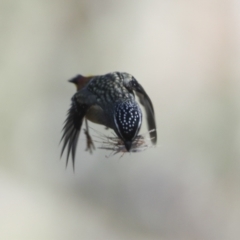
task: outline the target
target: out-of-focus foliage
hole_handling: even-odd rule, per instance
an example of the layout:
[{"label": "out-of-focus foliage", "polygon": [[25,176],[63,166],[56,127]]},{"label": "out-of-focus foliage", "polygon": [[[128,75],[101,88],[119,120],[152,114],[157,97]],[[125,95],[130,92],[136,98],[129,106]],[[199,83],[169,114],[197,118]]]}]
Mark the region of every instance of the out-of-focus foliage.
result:
[{"label": "out-of-focus foliage", "polygon": [[[0,5],[0,48],[0,100],[1,127],[0,178],[0,239],[43,239],[47,240],[58,239],[125,239],[222,240],[235,240],[240,238],[240,116],[240,69],[240,3],[235,0],[209,1],[205,0],[187,1],[163,1],[151,0],[145,1],[125,0],[121,1],[95,0],[73,1],[1,0]],[[64,160],[59,161],[61,128],[75,88],[66,81],[77,74],[102,74],[116,70],[129,72],[135,76],[151,97],[155,108],[158,131],[158,146],[139,153],[125,154],[119,161],[119,156],[106,158],[109,152],[99,149],[92,155],[85,151],[85,137],[82,132],[78,146],[75,175],[69,165],[66,171]],[[90,124],[94,128],[105,133],[106,129]]]}]

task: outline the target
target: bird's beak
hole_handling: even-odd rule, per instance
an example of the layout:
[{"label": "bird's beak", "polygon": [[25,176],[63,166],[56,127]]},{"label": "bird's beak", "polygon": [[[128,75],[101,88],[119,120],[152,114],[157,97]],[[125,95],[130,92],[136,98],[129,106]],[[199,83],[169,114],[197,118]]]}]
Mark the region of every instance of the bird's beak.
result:
[{"label": "bird's beak", "polygon": [[75,78],[68,80],[70,82],[76,84],[77,83]]},{"label": "bird's beak", "polygon": [[77,76],[69,80],[68,81],[72,83],[77,84],[79,80],[80,79],[84,76],[80,75],[77,75]]},{"label": "bird's beak", "polygon": [[124,143],[126,148],[129,153],[132,145],[132,141],[125,141]]}]

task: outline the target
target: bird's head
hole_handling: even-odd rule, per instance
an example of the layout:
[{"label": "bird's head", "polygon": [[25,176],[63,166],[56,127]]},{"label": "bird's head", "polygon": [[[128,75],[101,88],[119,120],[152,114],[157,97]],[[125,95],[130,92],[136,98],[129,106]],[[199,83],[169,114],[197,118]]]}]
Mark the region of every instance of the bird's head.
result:
[{"label": "bird's head", "polygon": [[78,74],[80,75],[78,75],[73,78],[69,80],[69,82],[74,83],[77,89],[77,91],[83,88],[89,81],[89,80],[93,78],[93,76],[85,76]]},{"label": "bird's head", "polygon": [[114,116],[115,129],[114,129],[117,135],[122,139],[127,150],[128,151],[132,150],[131,149],[132,143],[137,136],[141,127],[142,119],[142,113],[140,108],[136,102],[134,101],[128,101],[124,102],[118,103],[115,109]]}]

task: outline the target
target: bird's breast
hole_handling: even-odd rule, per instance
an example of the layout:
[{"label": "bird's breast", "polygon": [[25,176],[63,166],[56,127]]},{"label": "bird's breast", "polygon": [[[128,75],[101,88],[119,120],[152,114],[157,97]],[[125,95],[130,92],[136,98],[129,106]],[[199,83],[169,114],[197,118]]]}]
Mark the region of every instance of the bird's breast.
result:
[{"label": "bird's breast", "polygon": [[109,121],[106,114],[104,112],[102,108],[98,105],[94,105],[92,106],[91,106],[86,114],[86,118],[90,121],[94,123],[95,123],[99,124],[104,125],[111,128]]}]

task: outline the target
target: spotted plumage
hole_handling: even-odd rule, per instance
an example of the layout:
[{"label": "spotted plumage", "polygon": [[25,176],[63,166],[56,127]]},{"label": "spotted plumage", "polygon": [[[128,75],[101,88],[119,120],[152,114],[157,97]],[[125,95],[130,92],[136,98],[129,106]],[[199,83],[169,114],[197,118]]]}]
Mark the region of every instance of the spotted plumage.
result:
[{"label": "spotted plumage", "polygon": [[122,98],[126,99],[133,100],[134,96],[131,94],[129,94],[129,92],[126,88],[123,83],[123,79],[119,77],[119,73],[110,73],[112,74],[108,74],[94,77],[89,83],[88,87],[88,91],[89,91],[95,95],[104,103],[112,103],[110,102],[121,100]]},{"label": "spotted plumage", "polygon": [[119,136],[123,139],[131,141],[131,139],[134,139],[137,135],[140,129],[142,121],[142,113],[140,108],[138,105],[131,101],[125,101],[127,102],[123,102],[116,105],[115,113],[116,115],[114,119],[115,120],[115,124],[118,130]]},{"label": "spotted plumage", "polygon": [[[138,103],[135,99],[135,94],[137,95],[146,112],[148,127],[149,130],[156,130],[149,133],[153,144],[156,144],[157,139],[155,117],[153,106],[151,101],[144,89],[133,76],[127,73],[118,72],[114,72],[103,75],[86,77],[79,75],[69,81],[75,83],[77,88],[77,92],[72,98],[72,104],[67,117],[62,138],[63,142],[62,154],[67,147],[67,161],[71,151],[72,155],[73,164],[74,163],[76,147],[83,120],[85,118],[87,124],[87,120],[103,125],[114,130],[117,135],[124,143],[127,151],[130,151],[132,143],[137,136],[140,130],[142,122],[142,113]],[[91,138],[87,129],[85,133],[88,137],[88,146],[92,145]]]}]

